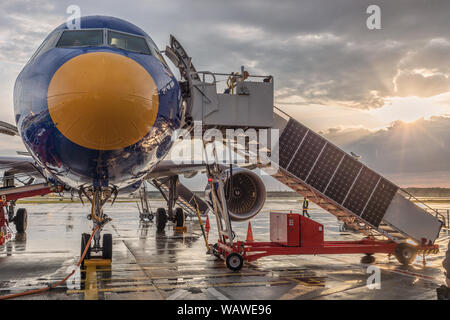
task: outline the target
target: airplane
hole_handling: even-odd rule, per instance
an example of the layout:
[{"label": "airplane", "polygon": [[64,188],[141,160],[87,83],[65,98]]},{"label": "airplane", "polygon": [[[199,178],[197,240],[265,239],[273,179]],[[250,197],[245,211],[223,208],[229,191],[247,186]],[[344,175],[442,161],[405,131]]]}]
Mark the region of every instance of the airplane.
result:
[{"label": "airplane", "polygon": [[[112,234],[101,235],[102,228],[110,219],[103,211],[104,204],[109,200],[114,201],[118,194],[128,194],[139,189],[145,181],[151,181],[167,199],[168,209],[158,208],[156,216],[158,228],[163,228],[168,220],[181,224],[184,217],[181,210],[172,211],[180,192],[194,197],[193,193],[179,182],[178,176],[182,174],[191,175],[205,170],[205,164],[179,165],[166,158],[176,141],[177,130],[191,125],[185,114],[182,87],[170,69],[162,54],[148,34],[130,22],[110,16],[86,16],[80,18],[80,29],[71,30],[64,22],[50,33],[32,56],[18,76],[14,88],[14,111],[16,126],[0,122],[0,133],[20,136],[27,151],[16,156],[0,157],[0,169],[4,170],[2,194],[17,194],[0,203],[0,213],[16,224],[18,232],[25,232],[27,215],[25,208],[14,213],[17,198],[53,192],[77,191],[81,200],[85,197],[91,202],[91,211],[87,218],[93,221],[93,229],[98,228],[93,237],[93,244],[86,257],[92,252],[101,252],[103,258],[110,259],[112,255]],[[250,218],[259,212],[264,202],[258,201],[245,212],[231,213],[233,219],[242,220]],[[234,178],[241,174],[249,176],[261,188],[265,188],[262,180],[250,170],[240,168],[233,177],[233,188],[243,188]],[[15,179],[24,174],[32,177],[20,187],[15,185]],[[195,200],[202,213],[208,210],[207,203],[196,196]],[[82,251],[89,239],[89,234],[83,233],[82,238]],[[35,178],[45,179],[45,184],[33,183]],[[162,190],[165,185],[169,191],[166,197]],[[242,183],[248,183],[249,179],[244,179]]]},{"label": "airplane", "polygon": [[[181,79],[177,80],[159,49],[143,30],[124,20],[106,16],[88,16],[80,18],[80,28],[73,30],[63,23],[49,34],[18,75],[14,89],[14,111],[16,126],[0,122],[0,133],[11,136],[20,135],[27,151],[14,156],[0,156],[0,170],[4,170],[0,195],[0,246],[11,238],[8,226],[13,221],[19,234],[27,229],[27,211],[23,208],[15,209],[17,199],[56,192],[77,191],[81,201],[86,197],[92,205],[88,219],[92,221],[92,234],[81,234],[81,259],[90,257],[91,252],[100,253],[104,259],[112,259],[112,234],[100,235],[103,228],[111,219],[104,213],[103,206],[110,200],[113,205],[118,195],[136,192],[145,182],[149,182],[160,191],[167,203],[167,208],[157,208],[156,227],[161,231],[169,220],[180,226],[184,225],[184,213],[178,200],[182,199],[199,214],[212,210],[215,214],[219,238],[209,252],[225,260],[229,270],[238,271],[242,267],[245,254],[264,243],[253,243],[243,252],[242,242],[235,242],[231,222],[248,220],[260,212],[265,202],[266,192],[263,181],[251,168],[261,168],[275,162],[273,177],[307,197],[342,221],[348,222],[359,232],[369,235],[374,230],[390,241],[369,239],[331,246],[333,253],[348,252],[348,245],[356,253],[393,253],[402,264],[410,264],[418,252],[433,254],[438,252],[438,246],[434,243],[445,221],[417,206],[403,195],[405,191],[357,161],[357,154],[349,155],[277,108],[282,115],[273,113],[273,76],[251,76],[241,66],[241,72],[228,74],[197,71],[180,43],[172,36],[163,54],[179,69]],[[182,164],[168,159],[169,154],[185,138],[185,134],[196,133],[195,123],[200,119],[203,123],[200,133],[209,126],[221,133],[225,130],[236,129],[234,139],[249,140],[247,149],[236,148],[228,137],[223,143],[227,150],[252,159],[253,145],[269,150],[270,162],[260,158],[257,163],[233,164],[204,161]],[[208,179],[207,198],[203,201],[179,181],[179,176],[191,177],[199,172],[206,172]],[[245,135],[242,128],[284,130],[278,140],[277,134],[261,141]],[[222,94],[217,93],[216,76],[227,76],[228,89]],[[275,242],[264,254],[279,254],[279,245]],[[293,246],[287,254],[302,254],[303,246]],[[202,136],[206,157],[208,142],[216,143],[214,135],[209,141]],[[325,241],[319,246],[306,254],[323,252]],[[311,221],[311,227],[322,235],[323,227],[315,228],[316,222]],[[323,194],[317,188],[330,188],[330,195]],[[244,81],[249,77],[258,78],[263,81]],[[212,83],[205,80],[207,75],[213,78]],[[323,184],[328,171],[328,185]],[[407,243],[412,238],[418,246]],[[315,187],[307,181],[310,176]],[[358,185],[372,185],[364,189]],[[246,259],[257,259],[261,254]],[[17,180],[24,186],[15,186]]]}]

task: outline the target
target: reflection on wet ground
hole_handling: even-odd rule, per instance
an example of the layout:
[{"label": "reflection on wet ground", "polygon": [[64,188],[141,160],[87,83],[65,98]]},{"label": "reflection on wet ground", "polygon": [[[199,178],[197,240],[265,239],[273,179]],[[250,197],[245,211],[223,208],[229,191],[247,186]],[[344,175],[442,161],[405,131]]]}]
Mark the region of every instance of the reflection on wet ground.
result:
[{"label": "reflection on wet ground", "polygon": [[[77,272],[69,282],[58,289],[41,295],[26,297],[30,299],[435,299],[435,289],[443,280],[441,263],[444,252],[428,257],[424,266],[420,256],[410,267],[403,267],[395,259],[379,254],[375,265],[381,269],[381,289],[371,289],[367,288],[367,265],[361,263],[358,255],[277,256],[267,257],[245,265],[240,273],[230,272],[221,260],[205,253],[205,245],[196,220],[188,221],[188,230],[184,233],[175,232],[169,223],[163,232],[158,232],[153,222],[139,222],[137,209],[134,203],[118,203],[111,207],[105,207],[106,212],[114,219],[104,230],[113,234],[114,243],[112,265],[88,267],[84,272]],[[27,233],[15,235],[14,240],[0,248],[0,295],[42,287],[62,279],[71,271],[79,258],[81,233],[89,231],[89,224],[86,218],[88,208],[77,203],[71,204],[56,204],[22,205],[28,209],[29,216]],[[253,234],[256,241],[267,241],[269,237],[269,211],[298,210],[301,204],[292,198],[268,200],[263,211],[252,220]],[[312,217],[325,225],[326,240],[348,240],[361,238],[350,232],[340,232],[337,219],[313,205],[310,212]],[[239,240],[245,240],[248,223],[235,223],[233,226]],[[211,218],[210,242],[215,242],[214,222]],[[444,237],[439,243],[443,252],[449,239]],[[153,210],[164,203],[154,199],[151,203]]]}]

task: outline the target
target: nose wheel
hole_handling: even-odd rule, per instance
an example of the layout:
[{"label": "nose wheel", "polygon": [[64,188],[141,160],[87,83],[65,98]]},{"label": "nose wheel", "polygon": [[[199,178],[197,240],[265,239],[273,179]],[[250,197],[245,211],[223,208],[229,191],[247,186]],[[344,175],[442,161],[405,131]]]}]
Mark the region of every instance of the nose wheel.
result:
[{"label": "nose wheel", "polygon": [[[101,231],[105,224],[112,220],[107,215],[103,213],[102,207],[111,196],[112,191],[108,189],[95,188],[93,189],[81,189],[81,192],[91,201],[91,213],[88,217],[88,220],[93,220],[93,229],[95,232],[90,243],[86,254],[83,260],[87,259],[93,258],[92,253],[101,253],[101,258],[111,260],[112,258],[112,234],[108,233],[101,235]],[[81,254],[83,253],[89,241],[90,234],[85,233],[82,235],[81,248]],[[84,265],[84,261],[83,261],[82,266]]]},{"label": "nose wheel", "polygon": [[[92,255],[92,252],[100,252],[102,253],[101,258],[103,259],[107,259],[111,260],[112,258],[112,234],[103,234],[102,247],[98,248],[89,244],[87,251],[83,260],[81,264],[82,267],[84,267],[84,260],[87,259],[91,259]],[[81,248],[80,255],[81,257],[88,243],[91,234],[83,233],[81,239]]]},{"label": "nose wheel", "polygon": [[105,259],[112,259],[112,234],[105,234],[103,235],[102,250],[102,258]]},{"label": "nose wheel", "polygon": [[[80,257],[82,256],[88,242],[89,241],[90,235],[86,233],[83,233],[81,237],[81,248]],[[89,244],[89,246],[86,253],[84,258],[81,264],[82,267],[84,267],[84,260],[86,259],[90,259],[91,255],[91,247]]]}]

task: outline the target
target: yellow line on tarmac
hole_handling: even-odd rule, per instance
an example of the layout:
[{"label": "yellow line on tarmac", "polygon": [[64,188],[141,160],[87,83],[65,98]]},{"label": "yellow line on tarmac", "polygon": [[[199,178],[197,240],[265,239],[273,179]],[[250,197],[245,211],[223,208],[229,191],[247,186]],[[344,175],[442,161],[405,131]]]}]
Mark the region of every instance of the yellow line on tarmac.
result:
[{"label": "yellow line on tarmac", "polygon": [[[143,277],[118,278],[102,278],[97,280],[103,282],[120,281],[124,282],[128,281],[151,280],[164,280],[179,279],[181,278],[185,280],[191,280],[197,278],[209,278],[232,277],[256,276],[262,276],[267,275],[267,272],[257,272],[253,273],[229,273],[207,274],[180,274],[159,276]],[[82,283],[86,280],[81,280]],[[103,269],[98,271],[103,271]]]},{"label": "yellow line on tarmac", "polygon": [[98,300],[97,278],[96,267],[95,265],[90,265],[86,266],[86,277],[84,295],[84,299],[87,300]]},{"label": "yellow line on tarmac", "polygon": [[[113,281],[117,282],[122,281],[120,282],[147,280],[167,280],[176,279],[191,280],[197,278],[209,278],[232,277],[264,276],[273,277],[270,272],[264,271],[262,272],[242,272],[238,273],[234,272],[226,273],[220,273],[198,274],[175,274],[156,276],[151,276],[123,278],[102,278],[97,281],[104,282],[109,282]],[[300,281],[291,277],[296,276],[301,276],[305,274],[302,272],[290,272],[286,274],[281,273],[274,276],[276,278],[280,278],[289,279],[296,282],[300,282]],[[101,269],[96,271],[98,272],[108,271],[107,269]],[[81,282],[86,282],[86,280],[81,280]],[[118,271],[117,268],[113,270]]]},{"label": "yellow line on tarmac", "polygon": [[293,278],[286,278],[288,279],[301,284],[305,286],[319,286],[323,287],[325,281],[321,280],[314,279],[310,279],[306,280],[306,281]]},{"label": "yellow line on tarmac", "polygon": [[221,287],[234,287],[257,286],[261,286],[276,285],[293,283],[290,281],[264,281],[260,282],[247,282],[225,283],[221,283],[199,284],[190,284],[172,285],[158,285],[158,288],[165,290],[177,288],[194,288],[192,287],[198,288]]},{"label": "yellow line on tarmac", "polygon": [[153,280],[158,280],[169,279],[182,278],[188,280],[190,279],[188,278],[210,278],[227,277],[231,276],[235,277],[254,276],[262,276],[267,275],[267,272],[242,273],[238,273],[234,272],[235,273],[221,273],[213,274],[215,273],[209,274],[180,274],[176,275],[154,276],[150,278]]},{"label": "yellow line on tarmac", "polygon": [[[109,281],[128,281],[151,280],[163,280],[178,279],[182,278],[185,280],[190,280],[193,278],[209,278],[232,277],[236,277],[259,276],[267,276],[272,277],[269,272],[263,271],[265,272],[247,272],[235,273],[237,272],[229,273],[221,273],[199,274],[178,274],[157,276],[145,277],[116,278],[102,278],[97,280],[102,282]],[[301,272],[291,272],[287,274],[280,273],[274,277],[281,278],[285,278],[289,279],[293,276],[301,276],[305,274]],[[98,273],[106,270],[104,269],[100,269],[102,270],[97,270]],[[294,282],[299,280],[293,279]],[[84,280],[81,280],[82,283]],[[113,270],[117,271],[116,269]]]},{"label": "yellow line on tarmac", "polygon": [[[108,288],[104,288],[98,289],[98,292],[127,292],[146,291],[156,291],[156,288],[153,286],[136,286],[134,287],[122,287]],[[84,292],[84,290],[69,290],[65,293],[70,294],[75,294]]]},{"label": "yellow line on tarmac", "polygon": [[[229,283],[222,283],[200,284],[172,285],[157,285],[158,289],[169,290],[169,289],[190,288],[198,288],[221,287],[234,287],[257,286],[262,286],[277,285],[293,283],[290,281],[265,281],[263,282],[251,282]],[[98,292],[125,292],[148,291],[154,291],[156,290],[155,286],[137,286],[132,287],[124,287],[104,288],[98,289]],[[69,290],[65,293],[72,294],[81,293],[86,290]]]}]

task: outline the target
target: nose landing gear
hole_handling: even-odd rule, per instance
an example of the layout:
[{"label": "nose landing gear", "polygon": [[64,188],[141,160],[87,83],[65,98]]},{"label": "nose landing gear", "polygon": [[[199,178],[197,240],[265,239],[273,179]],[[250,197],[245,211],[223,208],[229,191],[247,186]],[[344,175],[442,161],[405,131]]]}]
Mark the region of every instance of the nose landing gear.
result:
[{"label": "nose landing gear", "polygon": [[[82,188],[81,191],[91,203],[91,213],[88,217],[88,219],[93,221],[93,230],[97,229],[86,254],[85,259],[89,259],[92,257],[92,253],[97,253],[101,252],[101,258],[111,260],[112,258],[112,234],[103,234],[102,245],[100,245],[101,239],[101,231],[105,224],[112,220],[103,211],[103,206],[111,196],[113,192],[108,188],[100,188],[86,189]],[[81,247],[81,252],[82,254],[88,242],[90,235],[86,233],[82,234]],[[84,264],[83,260],[82,267]]]}]

